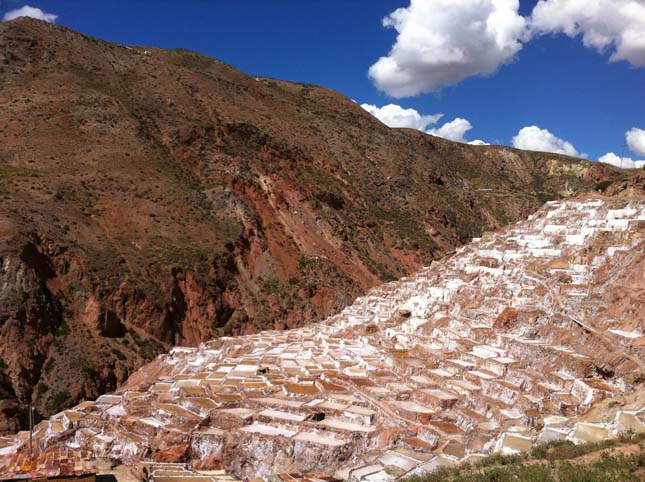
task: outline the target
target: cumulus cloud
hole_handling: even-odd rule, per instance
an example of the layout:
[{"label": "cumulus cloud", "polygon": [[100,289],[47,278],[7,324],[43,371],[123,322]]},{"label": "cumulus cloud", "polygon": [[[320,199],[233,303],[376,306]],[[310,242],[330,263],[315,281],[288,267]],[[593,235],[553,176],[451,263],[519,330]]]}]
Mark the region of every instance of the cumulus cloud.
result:
[{"label": "cumulus cloud", "polygon": [[395,104],[389,104],[379,108],[377,106],[369,104],[362,104],[361,107],[377,118],[382,122],[390,127],[405,127],[423,130],[431,124],[434,124],[442,118],[443,114],[422,115],[417,110],[410,108],[407,109]]},{"label": "cumulus cloud", "polygon": [[645,130],[637,128],[632,128],[626,133],[626,137],[627,143],[631,151],[639,155],[645,155]]},{"label": "cumulus cloud", "polygon": [[437,90],[443,86],[455,84],[471,76],[493,74],[501,66],[512,61],[520,51],[524,43],[539,35],[561,33],[573,38],[580,36],[584,45],[600,52],[610,52],[610,61],[626,61],[637,67],[645,67],[645,0],[539,0],[529,18],[519,15],[519,0],[410,0],[409,6],[395,10],[383,19],[383,26],[397,30],[397,38],[388,55],[382,57],[369,68],[369,75],[379,90],[397,98],[412,96]]},{"label": "cumulus cloud", "polygon": [[525,150],[549,152],[576,156],[580,155],[573,145],[569,142],[558,137],[546,129],[542,129],[536,126],[528,126],[521,129],[512,141],[514,147]]},{"label": "cumulus cloud", "polygon": [[426,133],[458,142],[466,142],[464,137],[467,131],[472,130],[472,125],[468,120],[458,117],[451,121],[444,124],[438,128],[428,130]]},{"label": "cumulus cloud", "polygon": [[598,161],[604,163],[612,165],[617,167],[628,168],[641,168],[645,167],[645,160],[634,160],[630,158],[626,157],[621,157],[612,152],[609,152],[603,156],[598,159]]},{"label": "cumulus cloud", "polygon": [[581,35],[583,43],[586,47],[593,48],[600,52],[611,51],[610,61],[625,60],[636,66],[645,66],[645,1],[638,0],[540,0],[533,10],[531,18],[531,30],[537,33],[563,33],[572,38]]},{"label": "cumulus cloud", "polygon": [[21,17],[29,17],[41,20],[48,22],[54,22],[58,17],[58,15],[50,13],[47,13],[42,10],[38,8],[32,7],[28,5],[23,6],[23,7],[9,11],[4,15],[3,20],[6,21],[12,20]]},{"label": "cumulus cloud", "polygon": [[436,124],[444,115],[440,114],[423,115],[416,110],[411,108],[404,108],[395,104],[389,104],[382,107],[378,107],[370,104],[362,104],[361,107],[384,123],[390,127],[404,127],[417,129],[432,135],[459,142],[467,142],[473,145],[490,145],[481,140],[466,141],[464,136],[472,127],[471,123],[467,120],[459,117],[449,122],[444,123],[441,127],[425,130],[429,125]]},{"label": "cumulus cloud", "polygon": [[383,26],[395,29],[398,33],[397,39],[388,56],[382,57],[369,69],[369,75],[379,89],[394,97],[399,98],[433,91],[442,86],[455,84],[470,76],[492,74],[502,65],[511,61],[522,48],[522,41],[526,33],[527,20],[519,14],[519,0],[411,0],[408,7],[395,10],[383,19]]}]

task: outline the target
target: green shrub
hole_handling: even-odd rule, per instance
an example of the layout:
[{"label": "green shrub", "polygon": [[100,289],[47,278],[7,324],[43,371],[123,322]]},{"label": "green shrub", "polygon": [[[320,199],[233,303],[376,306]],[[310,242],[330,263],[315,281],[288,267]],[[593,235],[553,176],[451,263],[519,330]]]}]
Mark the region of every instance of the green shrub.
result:
[{"label": "green shrub", "polygon": [[90,364],[86,362],[81,366],[81,372],[84,376],[86,378],[91,380],[96,378],[97,377],[97,373],[95,368]]},{"label": "green shrub", "polygon": [[37,389],[37,398],[41,398],[48,390],[49,388],[47,384],[41,382],[41,383],[38,384]]},{"label": "green shrub", "polygon": [[43,372],[46,374],[49,374],[52,370],[54,366],[54,360],[53,358],[49,358],[46,362],[43,368]]},{"label": "green shrub", "polygon": [[596,183],[594,186],[594,190],[599,191],[605,191],[612,183],[612,181],[601,181],[603,182]]},{"label": "green shrub", "polygon": [[477,461],[476,465],[480,467],[487,467],[500,465],[503,466],[507,465],[516,464],[520,462],[525,459],[525,456],[520,454],[506,455],[498,454],[494,454]]},{"label": "green shrub", "polygon": [[56,336],[64,337],[68,335],[70,332],[69,328],[65,321],[66,320],[62,320],[56,331]]},{"label": "green shrub", "polygon": [[111,352],[115,355],[118,360],[126,360],[126,356],[119,350],[116,348],[112,348]]},{"label": "green shrub", "polygon": [[65,390],[57,393],[49,399],[47,406],[49,410],[54,411],[52,412],[57,412],[61,411],[71,398],[69,391]]}]

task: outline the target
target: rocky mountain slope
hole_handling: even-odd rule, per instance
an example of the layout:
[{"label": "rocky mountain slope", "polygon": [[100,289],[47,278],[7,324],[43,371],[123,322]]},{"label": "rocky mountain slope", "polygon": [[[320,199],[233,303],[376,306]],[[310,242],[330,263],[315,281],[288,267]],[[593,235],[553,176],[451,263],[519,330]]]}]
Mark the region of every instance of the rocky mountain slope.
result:
[{"label": "rocky mountain slope", "polygon": [[[517,454],[549,442],[600,443],[625,432],[645,433],[645,318],[645,196],[627,199],[588,198],[551,202],[528,219],[498,233],[489,233],[409,277],[374,288],[336,315],[308,327],[212,340],[196,348],[177,347],[134,373],[118,391],[57,414],[37,426],[33,438],[36,457],[29,459],[27,433],[0,439],[0,470],[10,477],[46,466],[62,475],[95,470],[97,462],[107,460],[140,468],[153,463],[188,464],[196,470],[223,470],[237,477],[261,477],[267,480],[290,480],[280,474],[321,474],[307,479],[328,480],[322,473],[353,482],[393,481],[400,476],[420,475],[465,461],[475,462],[489,453]],[[196,476],[195,481],[211,482],[210,473]],[[166,465],[160,472],[176,471]]]},{"label": "rocky mountain slope", "polygon": [[33,402],[41,416],[115,388],[138,366],[173,344],[194,345],[219,335],[251,333],[263,328],[290,328],[321,319],[343,307],[372,286],[412,272],[483,232],[522,218],[549,199],[561,197],[622,176],[618,169],[556,155],[458,144],[410,130],[389,129],[341,94],[321,87],[251,77],[216,60],[184,50],[168,51],[110,44],[61,27],[29,19],[0,23],[0,390],[0,431],[16,430],[26,403]]}]

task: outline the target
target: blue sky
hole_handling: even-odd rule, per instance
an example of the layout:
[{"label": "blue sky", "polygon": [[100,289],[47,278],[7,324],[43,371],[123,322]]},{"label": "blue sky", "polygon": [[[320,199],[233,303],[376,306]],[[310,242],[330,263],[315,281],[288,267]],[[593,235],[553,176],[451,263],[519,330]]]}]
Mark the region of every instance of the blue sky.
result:
[{"label": "blue sky", "polygon": [[[426,64],[409,57],[423,57],[426,33],[438,29],[449,38],[446,50],[453,44],[472,50],[474,64],[488,55],[476,33],[463,40],[463,33],[441,24],[425,26],[444,0],[417,0],[413,9],[409,0],[329,0],[291,1],[244,0],[228,1],[202,0],[143,0],[102,2],[82,0],[31,0],[27,2],[7,0],[0,2],[1,15],[27,5],[58,16],[55,22],[89,35],[124,44],[192,49],[220,59],[250,74],[323,85],[339,91],[358,102],[380,107],[391,103],[426,114],[445,114],[437,124],[424,127],[429,130],[457,118],[466,119],[472,127],[459,140],[479,140],[510,145],[522,127],[538,126],[538,137],[547,130],[557,139],[575,146],[576,152],[595,160],[609,152],[620,153],[629,129],[645,129],[645,67],[639,64],[645,56],[637,47],[623,46],[627,60],[610,62],[610,56],[621,48],[618,43],[586,46],[582,44],[600,31],[608,38],[641,28],[640,10],[629,7],[631,3],[643,4],[642,0],[600,0],[625,5],[625,15],[607,20],[607,14],[598,10],[596,23],[581,24],[572,38],[562,33],[576,16],[576,0],[543,0],[562,11],[563,4],[570,2],[567,19],[545,6],[540,26],[541,34],[511,45],[513,52],[498,52],[481,70],[493,66],[494,73],[487,75],[457,73],[446,83],[428,80],[445,66],[435,63]],[[387,72],[377,79],[368,75],[371,66],[389,53],[400,35],[413,38],[399,58],[411,63],[416,87],[402,83]],[[466,21],[493,0],[470,0],[473,6],[454,12],[451,23]],[[626,158],[645,159],[645,132],[634,131],[632,149],[625,149]],[[381,20],[398,8],[405,8],[408,23],[385,29]],[[529,18],[538,0],[521,1],[517,18]],[[388,82],[416,95],[402,96],[384,87]],[[515,0],[500,0],[512,5]]]}]

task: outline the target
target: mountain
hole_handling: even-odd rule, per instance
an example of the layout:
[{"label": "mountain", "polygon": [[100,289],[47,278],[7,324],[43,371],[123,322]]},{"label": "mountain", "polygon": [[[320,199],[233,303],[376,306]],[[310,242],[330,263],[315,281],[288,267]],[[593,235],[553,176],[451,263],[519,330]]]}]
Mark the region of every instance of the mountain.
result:
[{"label": "mountain", "polygon": [[[558,461],[616,445],[616,435],[633,442],[636,460],[616,460],[623,467],[641,468],[645,430],[645,338],[642,312],[645,304],[645,195],[622,198],[587,197],[551,202],[524,221],[495,233],[488,233],[412,275],[374,288],[336,315],[306,327],[211,340],[196,347],[176,347],[134,373],[118,391],[80,404],[39,423],[33,435],[34,457],[29,459],[27,432],[0,439],[0,472],[10,479],[25,474],[75,475],[116,464],[140,474],[146,466],[158,482],[174,475],[200,482],[259,476],[266,480],[330,480],[329,475],[354,482],[390,481],[480,459],[490,453],[515,454],[532,451],[536,459]],[[489,480],[553,480],[526,476]],[[487,460],[488,466],[501,462],[500,457]],[[188,469],[226,472],[193,473]]]},{"label": "mountain", "polygon": [[16,430],[27,403],[33,402],[41,416],[116,388],[134,370],[174,344],[193,346],[218,336],[297,327],[335,313],[375,285],[407,275],[484,232],[523,218],[545,202],[624,177],[619,169],[553,154],[528,152],[498,146],[478,147],[455,143],[412,130],[388,128],[343,95],[322,87],[249,76],[217,60],[190,51],[120,46],[91,38],[60,26],[23,18],[0,24],[0,285],[0,431]]}]

